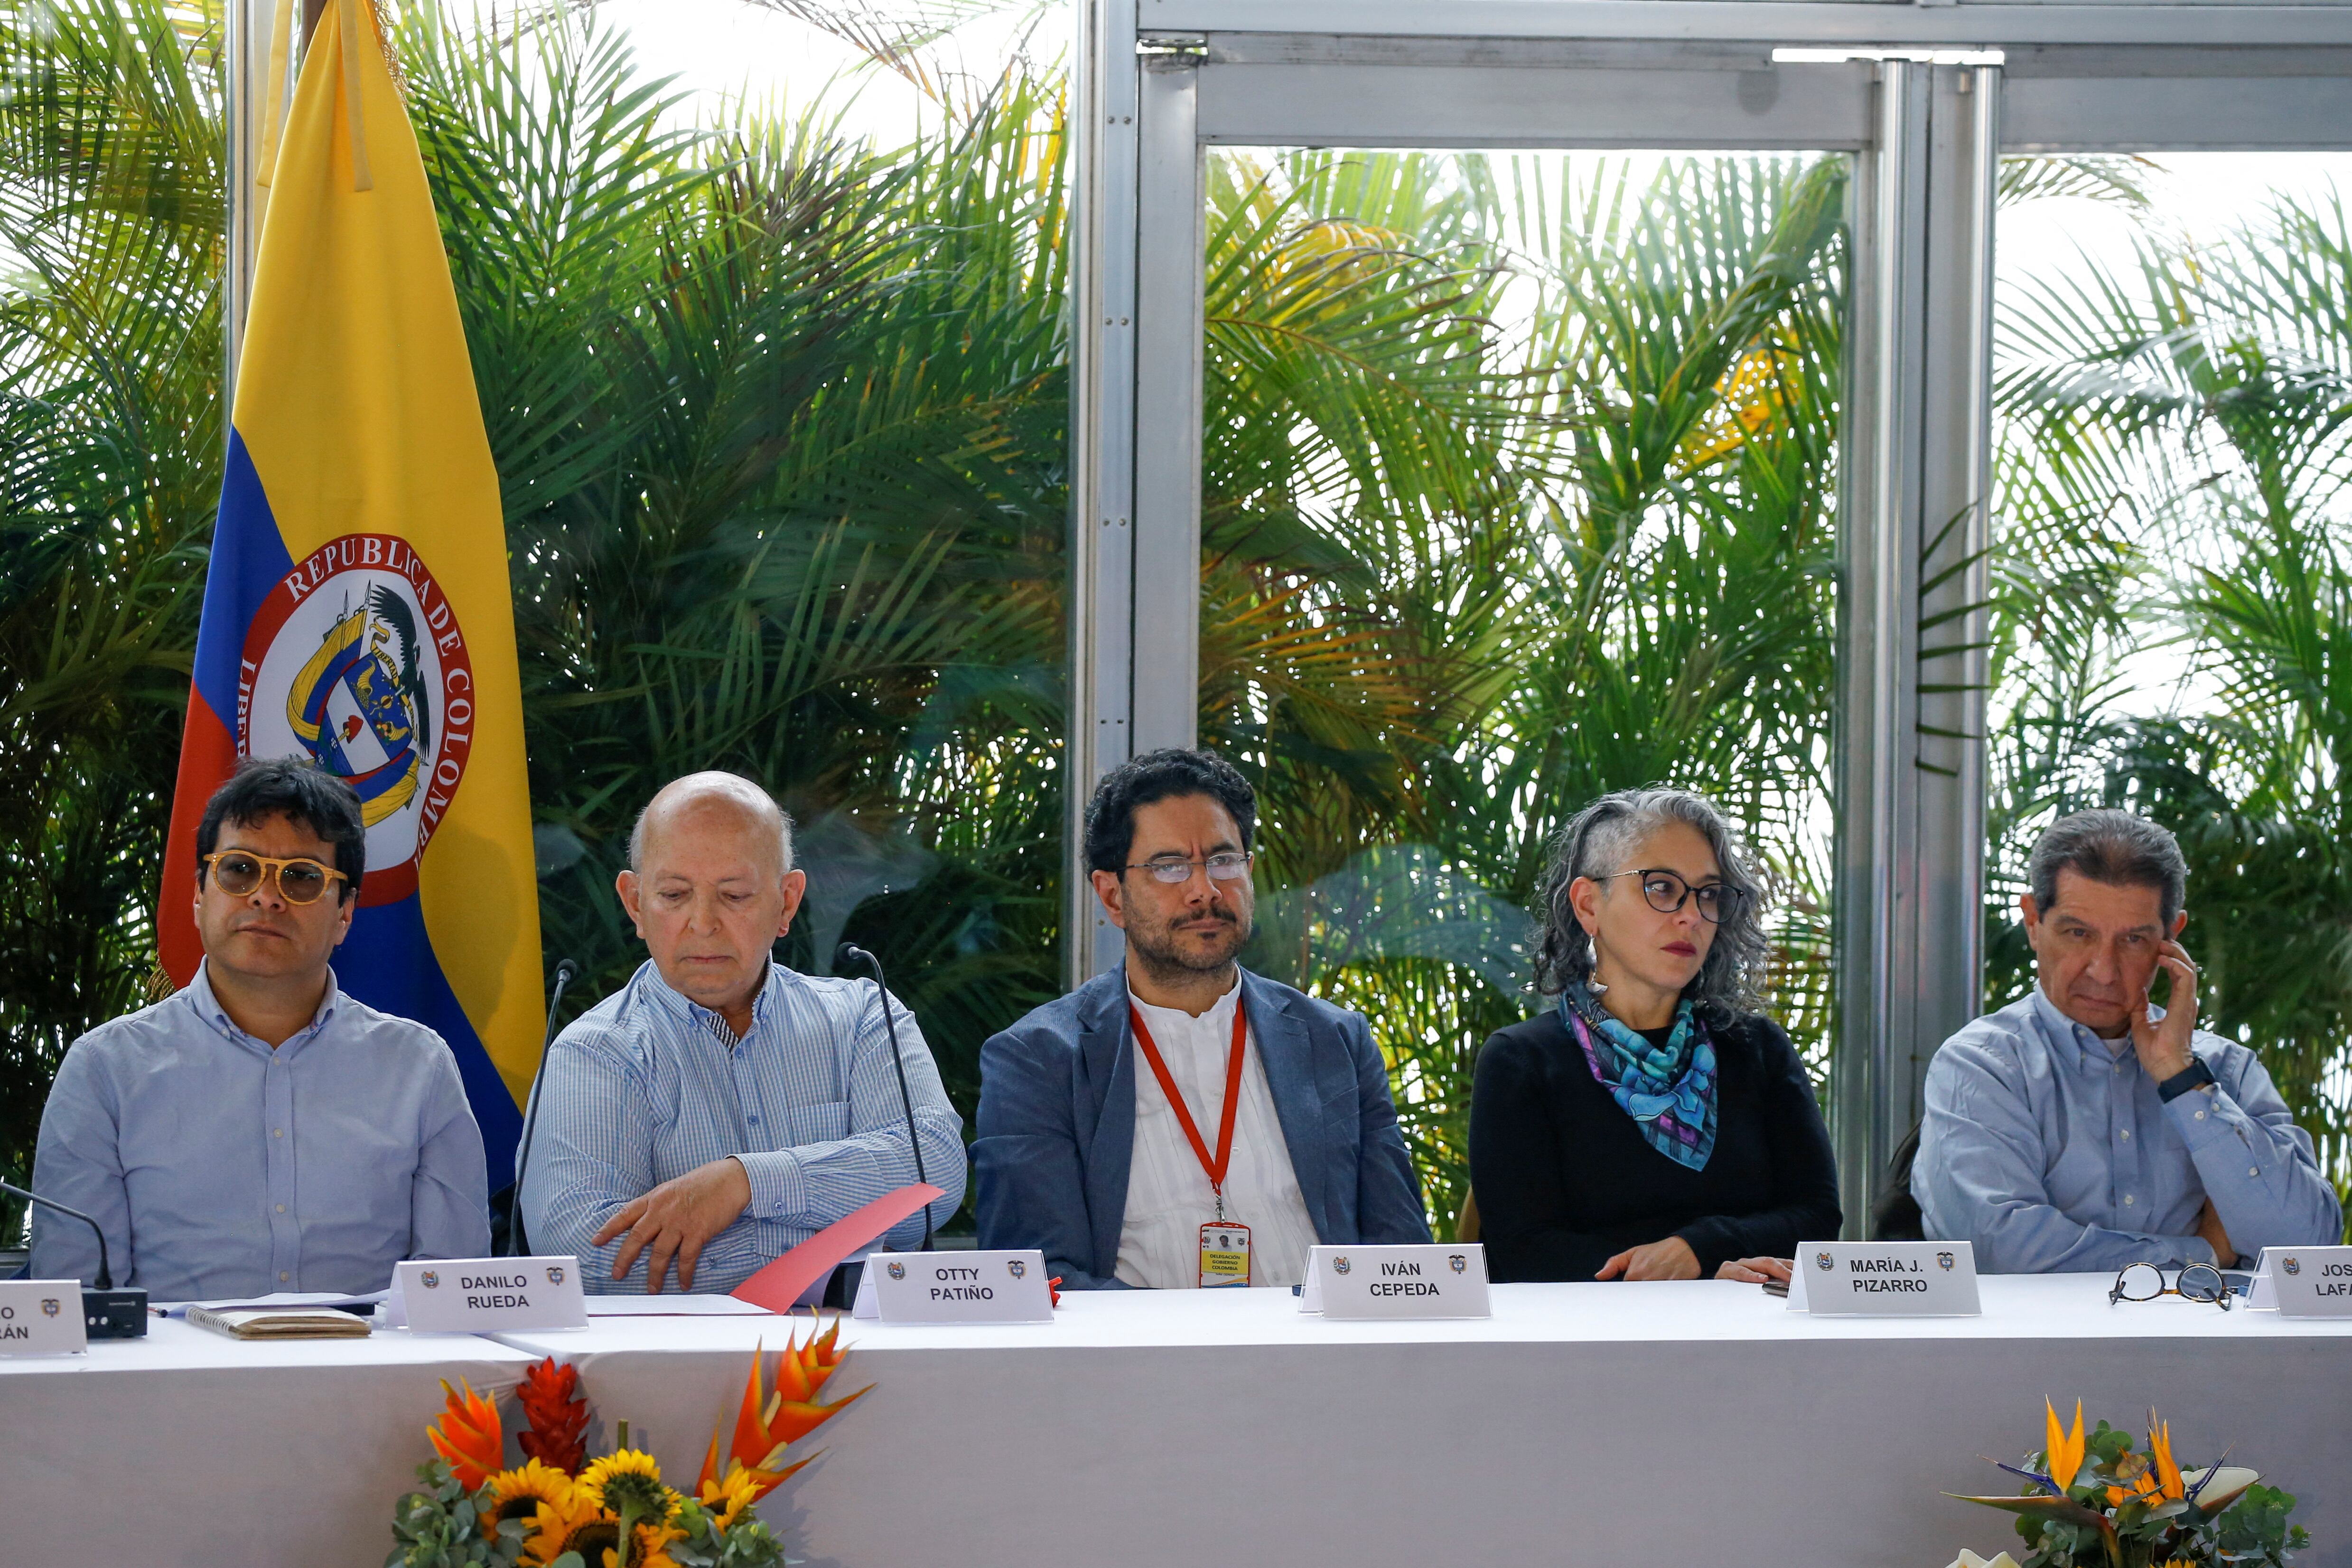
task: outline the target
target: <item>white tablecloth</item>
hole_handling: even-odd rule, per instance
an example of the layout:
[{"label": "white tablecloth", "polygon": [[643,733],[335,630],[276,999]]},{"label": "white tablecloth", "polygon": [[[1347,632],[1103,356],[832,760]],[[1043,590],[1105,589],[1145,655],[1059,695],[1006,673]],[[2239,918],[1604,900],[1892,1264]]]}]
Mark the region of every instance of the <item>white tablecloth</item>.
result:
[{"label": "white tablecloth", "polygon": [[425,1430],[443,1406],[439,1379],[467,1379],[481,1392],[511,1388],[533,1357],[477,1337],[379,1331],[364,1341],[241,1342],[178,1321],[153,1320],[147,1339],[93,1342],[87,1356],[0,1359],[0,1562],[6,1568],[56,1568],[82,1563],[124,1568],[379,1568],[390,1548],[391,1507],[431,1453]]},{"label": "white tablecloth", "polygon": [[[2108,1307],[2104,1276],[1985,1279],[1980,1319],[1811,1319],[1748,1287],[1717,1283],[1496,1287],[1491,1321],[1395,1324],[1325,1322],[1279,1291],[1069,1294],[1053,1325],[993,1328],[844,1326],[854,1351],[836,1387],[879,1386],[811,1441],[825,1453],[764,1509],[814,1568],[1194,1566],[1204,1562],[1319,1564],[1777,1564],[1944,1568],[1965,1544],[1987,1555],[2016,1542],[2005,1517],[1939,1496],[1940,1491],[2014,1491],[2015,1482],[1976,1456],[2016,1458],[2039,1445],[2044,1394],[2124,1425],[2159,1406],[2182,1453],[2209,1458],[2225,1446],[2305,1500],[2297,1516],[2321,1542],[2307,1565],[2352,1563],[2352,1326],[2172,1301]],[[581,1333],[502,1336],[515,1347],[577,1361],[603,1415],[642,1426],[665,1465],[693,1471],[719,1409],[733,1408],[755,1341],[780,1338],[772,1319],[607,1320]]]},{"label": "white tablecloth", "polygon": [[[1286,1291],[1069,1294],[1051,1326],[914,1329],[847,1321],[852,1353],[833,1392],[878,1386],[811,1441],[825,1454],[762,1507],[810,1568],[1111,1568],[1184,1564],[1777,1564],[1941,1568],[1966,1544],[1986,1554],[2014,1541],[2004,1518],[1937,1493],[2014,1489],[1979,1453],[2013,1460],[2038,1443],[2043,1394],[2127,1424],[2158,1405],[2186,1458],[2229,1447],[2305,1500],[2297,1515],[2320,1541],[2304,1568],[2352,1563],[2352,1326],[2166,1301],[2109,1309],[2103,1277],[1986,1279],[1984,1317],[1969,1320],[1830,1320],[1793,1314],[1753,1289],[1716,1283],[1496,1287],[1490,1321],[1347,1324],[1300,1315]],[[771,1317],[604,1317],[584,1331],[479,1340],[380,1331],[366,1342],[247,1344],[159,1321],[149,1341],[94,1344],[87,1359],[0,1361],[0,1568],[71,1563],[373,1568],[387,1552],[389,1508],[422,1459],[443,1376],[505,1389],[541,1353],[578,1362],[597,1412],[596,1441],[625,1416],[679,1479],[690,1479],[719,1414],[734,1410],[753,1345],[809,1326]]]}]

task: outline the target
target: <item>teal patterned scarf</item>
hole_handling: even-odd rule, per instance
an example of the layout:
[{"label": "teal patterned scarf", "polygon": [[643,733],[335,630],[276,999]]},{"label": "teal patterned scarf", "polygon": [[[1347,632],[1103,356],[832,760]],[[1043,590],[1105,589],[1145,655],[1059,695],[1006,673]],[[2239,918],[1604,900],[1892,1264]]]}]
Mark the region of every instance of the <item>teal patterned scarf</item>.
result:
[{"label": "teal patterned scarf", "polygon": [[1645,1141],[1662,1154],[1694,1171],[1703,1170],[1710,1158],[1717,1130],[1717,1064],[1708,1030],[1687,998],[1678,1004],[1670,1037],[1664,1047],[1653,1047],[1643,1036],[1606,1012],[1584,984],[1571,982],[1560,996],[1559,1007],[1563,1021],[1582,1049],[1596,1080],[1610,1089],[1618,1105],[1634,1120]]}]

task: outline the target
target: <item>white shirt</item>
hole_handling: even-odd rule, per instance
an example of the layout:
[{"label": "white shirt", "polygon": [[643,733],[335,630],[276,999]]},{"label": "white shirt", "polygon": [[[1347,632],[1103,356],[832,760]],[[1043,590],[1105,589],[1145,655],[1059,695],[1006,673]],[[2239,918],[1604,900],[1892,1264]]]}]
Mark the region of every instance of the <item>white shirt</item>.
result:
[{"label": "white shirt", "polygon": [[[1137,1126],[1115,1275],[1125,1285],[1155,1289],[1199,1288],[1199,1226],[1217,1219],[1214,1190],[1138,1041],[1134,1047]],[[1252,1027],[1247,1029],[1233,1149],[1224,1186],[1225,1219],[1250,1226],[1252,1285],[1286,1287],[1301,1282],[1308,1250],[1318,1239],[1297,1181]],[[1237,973],[1233,987],[1200,1017],[1129,998],[1144,1021],[1213,1159],[1222,1114],[1234,1013],[1243,997]]]}]

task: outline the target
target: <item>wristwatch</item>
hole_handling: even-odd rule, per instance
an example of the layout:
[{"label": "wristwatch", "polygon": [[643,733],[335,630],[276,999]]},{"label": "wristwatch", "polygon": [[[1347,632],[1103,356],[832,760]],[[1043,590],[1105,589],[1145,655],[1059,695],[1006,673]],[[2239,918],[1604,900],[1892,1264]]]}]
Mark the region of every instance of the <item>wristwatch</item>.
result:
[{"label": "wristwatch", "polygon": [[2160,1100],[2167,1103],[2193,1089],[2215,1084],[2216,1079],[2209,1065],[2201,1058],[2192,1057],[2191,1064],[2187,1068],[2161,1082],[2158,1087]]}]

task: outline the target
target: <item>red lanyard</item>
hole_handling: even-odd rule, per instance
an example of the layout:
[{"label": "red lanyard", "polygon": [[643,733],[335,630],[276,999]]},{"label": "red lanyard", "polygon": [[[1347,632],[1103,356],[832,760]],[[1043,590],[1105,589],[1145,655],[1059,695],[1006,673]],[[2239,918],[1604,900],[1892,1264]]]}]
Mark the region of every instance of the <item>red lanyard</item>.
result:
[{"label": "red lanyard", "polygon": [[1130,1013],[1139,1043],[1163,1091],[1211,1183],[1223,1215],[1222,1188],[1231,1160],[1243,1068],[1246,1033],[1246,1018],[1243,997],[1236,995],[1230,1059],[1224,1089],[1218,1147],[1213,1162],[1202,1138],[1139,1010],[1130,1005]]}]

